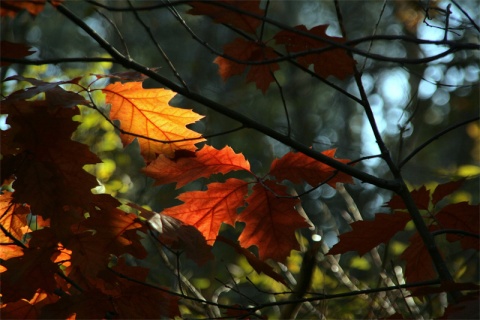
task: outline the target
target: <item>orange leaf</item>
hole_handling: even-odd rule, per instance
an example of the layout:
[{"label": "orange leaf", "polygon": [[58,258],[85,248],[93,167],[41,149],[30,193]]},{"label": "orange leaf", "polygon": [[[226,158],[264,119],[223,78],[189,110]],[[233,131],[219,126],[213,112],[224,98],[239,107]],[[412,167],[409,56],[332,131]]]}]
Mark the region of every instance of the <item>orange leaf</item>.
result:
[{"label": "orange leaf", "polygon": [[353,230],[339,236],[339,242],[331,248],[328,254],[341,254],[350,251],[357,251],[360,256],[361,256],[380,244],[388,241],[398,232],[403,230],[406,224],[410,219],[410,215],[406,212],[397,211],[392,214],[377,213],[374,220],[370,221],[356,221],[350,224]]},{"label": "orange leaf", "polygon": [[[173,158],[175,150],[196,150],[195,144],[204,141],[200,134],[186,128],[187,125],[195,122],[203,117],[189,110],[169,106],[168,102],[175,96],[175,92],[165,89],[143,89],[141,82],[129,82],[124,84],[117,82],[107,86],[103,91],[106,96],[106,102],[111,105],[110,116],[111,120],[120,120],[120,128],[127,132],[139,135],[138,139],[141,153],[147,161],[154,160],[157,154],[162,154]],[[136,137],[130,134],[122,133],[121,138],[124,145],[131,143]],[[196,139],[194,140],[183,140],[185,139]],[[177,142],[169,142],[173,140]]]},{"label": "orange leaf", "polygon": [[178,199],[184,202],[184,204],[163,210],[163,214],[177,218],[187,224],[196,227],[204,236],[207,240],[207,243],[212,244],[215,240],[218,234],[222,222],[232,225],[236,222],[238,208],[244,206],[245,201],[244,199],[248,191],[247,182],[236,179],[229,179],[224,183],[209,183],[207,191],[198,191],[186,192],[179,195]]},{"label": "orange leaf", "polygon": [[213,174],[220,173],[225,174],[231,171],[242,170],[250,171],[250,167],[249,163],[242,154],[236,154],[231,147],[228,146],[220,150],[218,150],[206,144],[202,149],[187,157],[181,157],[176,159],[171,159],[163,155],[161,155],[142,170],[146,175],[155,179],[156,185],[177,182],[177,189],[191,182],[202,177],[207,178]]},{"label": "orange leaf", "polygon": [[247,199],[248,206],[239,216],[237,220],[246,223],[245,227],[239,238],[240,246],[247,248],[253,245],[257,246],[259,251],[259,259],[264,260],[270,258],[280,262],[284,261],[293,249],[298,250],[299,245],[295,236],[295,229],[309,227],[309,225],[301,215],[295,210],[295,206],[300,200],[293,198],[280,198],[277,196],[288,196],[285,186],[279,185],[272,181],[264,181],[263,184],[256,184],[253,188],[253,192]]},{"label": "orange leaf", "polygon": [[4,319],[38,319],[40,316],[41,308],[46,305],[54,303],[60,298],[54,294],[48,294],[41,290],[37,290],[33,298],[28,301],[26,300],[21,300],[1,305],[0,313]]},{"label": "orange leaf", "polygon": [[32,0],[26,1],[12,0],[6,1],[8,0],[2,0],[0,8],[0,16],[8,16],[13,17],[19,12],[23,10],[27,10],[31,15],[38,15],[44,8],[46,0]]},{"label": "orange leaf", "polygon": [[[12,236],[21,241],[24,234],[28,232],[29,228],[27,222],[27,216],[30,212],[28,206],[23,205],[19,204],[11,203],[12,199],[12,193],[4,190],[4,193],[0,195],[0,225]],[[7,235],[2,232],[0,234],[0,243],[10,243],[13,241]]]},{"label": "orange leaf", "polygon": [[[304,180],[312,186],[316,186],[330,178],[327,183],[334,188],[337,182],[346,183],[353,183],[352,177],[346,174],[339,172],[334,176],[336,169],[335,169],[312,158],[301,153],[297,153],[289,152],[279,159],[275,159],[272,164],[269,174],[276,177],[280,181],[285,180],[289,180],[295,183],[300,183]],[[327,156],[333,158],[337,149],[330,149],[321,153]],[[334,159],[343,163],[347,163],[351,160],[345,159]]]},{"label": "orange leaf", "polygon": [[[354,67],[356,63],[348,54],[344,49],[334,49],[325,52],[308,54],[298,57],[297,61],[306,68],[313,63],[315,73],[324,78],[330,76],[334,76],[342,80],[354,73]],[[284,44],[288,53],[304,52],[323,48],[330,46],[328,43],[289,31],[284,30],[277,33],[274,37],[278,44]],[[297,30],[310,33],[313,35],[336,42],[340,44],[344,42],[344,38],[326,36],[326,31],[329,25],[320,25],[308,30],[304,25],[300,25],[293,28]]]},{"label": "orange leaf", "polygon": [[[259,8],[260,0],[246,1],[224,0],[222,1],[194,1],[187,3],[193,8],[188,11],[189,14],[196,15],[205,15],[210,17],[217,23],[227,24],[255,35],[256,30],[262,21],[253,17],[240,13],[234,9],[238,9],[249,12],[263,17],[264,12],[265,11]],[[232,9],[216,5],[214,4],[217,3],[224,4],[233,7]]]},{"label": "orange leaf", "polygon": [[22,256],[14,257],[2,262],[2,264],[7,270],[1,273],[2,299],[3,303],[13,302],[22,299],[30,300],[34,296],[38,289],[41,289],[47,293],[53,293],[57,285],[54,276],[55,272],[61,272],[56,264],[52,262],[51,257],[58,250],[55,248],[33,248],[31,249],[25,248]]},{"label": "orange leaf", "polygon": [[[249,69],[246,79],[247,83],[254,82],[258,88],[265,94],[271,82],[274,82],[273,73],[280,68],[278,63],[270,63],[251,65],[245,64],[241,64],[223,57],[217,57],[214,61],[219,67],[219,72],[223,80],[225,81],[232,76],[243,73],[248,67]],[[241,38],[236,38],[234,41],[224,46],[224,54],[238,60],[255,62],[259,62],[272,59],[277,57],[277,55],[271,47]]]},{"label": "orange leaf", "polygon": [[[21,43],[14,43],[7,41],[0,41],[0,66],[10,65],[12,62],[2,61],[1,57],[2,58],[22,58],[29,55],[34,54],[32,53],[36,52],[29,49],[32,48]],[[4,3],[2,1],[2,7],[0,10],[2,10],[2,16],[3,14],[3,7]]]}]

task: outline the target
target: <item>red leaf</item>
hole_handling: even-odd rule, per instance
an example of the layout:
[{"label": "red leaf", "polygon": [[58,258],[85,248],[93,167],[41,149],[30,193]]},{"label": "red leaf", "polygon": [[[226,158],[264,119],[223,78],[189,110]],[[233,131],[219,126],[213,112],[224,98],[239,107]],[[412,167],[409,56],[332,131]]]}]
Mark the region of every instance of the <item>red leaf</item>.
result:
[{"label": "red leaf", "polygon": [[[0,41],[0,66],[6,66],[11,64],[11,62],[3,61],[2,58],[15,58],[19,59],[32,54],[36,51],[29,50],[32,48],[21,43],[14,43],[7,41]],[[2,1],[2,6],[0,15],[4,15],[3,12],[3,7],[4,3]]]},{"label": "red leaf", "polygon": [[[471,205],[466,202],[462,202],[460,203],[450,204],[441,209],[435,216],[436,219],[441,227],[445,229],[453,229],[466,231],[478,235],[480,227],[480,205]],[[460,240],[460,244],[464,250],[471,249],[480,250],[480,244],[478,238],[453,234],[447,234],[446,239],[451,242]]]},{"label": "red leaf", "polygon": [[[14,17],[18,13],[23,10],[27,10],[30,14],[35,16],[39,14],[44,8],[46,0],[31,0],[27,1],[11,0],[3,0],[0,7],[0,16],[7,16]],[[2,47],[2,51],[4,50]]]},{"label": "red leaf", "polygon": [[[401,255],[400,258],[406,261],[404,274],[408,281],[409,282],[417,282],[431,280],[436,278],[437,274],[434,267],[431,257],[418,232],[415,232],[410,238],[410,244]],[[434,227],[430,227],[430,231],[436,228]]]},{"label": "red leaf", "polygon": [[[241,13],[234,9],[239,9],[262,17],[265,11],[259,8],[260,0],[243,1],[225,0],[222,1],[194,1],[187,3],[193,8],[188,11],[189,14],[196,15],[206,15],[213,19],[217,23],[227,24],[244,31],[255,34],[257,28],[262,22],[261,20]],[[232,9],[216,5],[214,4],[217,3],[224,4],[233,7]]]},{"label": "red leaf", "polygon": [[[325,52],[308,54],[297,58],[298,62],[305,67],[308,68],[310,64],[314,64],[314,71],[320,76],[326,78],[329,76],[334,76],[342,80],[348,76],[354,74],[354,67],[356,63],[348,54],[344,49],[334,49]],[[288,53],[304,52],[324,48],[331,44],[289,31],[284,30],[277,33],[274,37],[278,44],[284,44]],[[344,38],[326,36],[326,31],[329,25],[319,25],[309,30],[303,25],[293,27],[297,30],[310,33],[313,35],[341,44],[344,42]]]},{"label": "red leaf", "polygon": [[[316,186],[330,178],[327,183],[334,188],[337,182],[346,183],[353,183],[352,177],[346,174],[339,172],[334,176],[336,169],[335,169],[312,158],[301,153],[297,153],[289,152],[279,159],[275,159],[272,164],[269,174],[276,177],[280,181],[285,180],[289,180],[295,183],[300,183],[304,180],[312,186]],[[333,159],[336,149],[330,149],[321,153]],[[343,163],[347,163],[351,160],[345,159],[334,159]]]},{"label": "red leaf", "polygon": [[273,279],[285,285],[287,284],[284,279],[279,273],[275,272],[273,268],[265,262],[257,258],[253,253],[246,249],[240,246],[238,243],[219,235],[217,236],[217,240],[221,241],[229,245],[234,248],[236,252],[244,256],[257,273],[263,273],[267,275]]},{"label": "red leaf", "polygon": [[177,182],[177,188],[182,187],[190,182],[203,177],[207,178],[213,174],[220,173],[225,174],[231,171],[242,170],[250,172],[250,167],[249,163],[242,154],[237,154],[228,146],[220,150],[218,150],[206,144],[202,149],[194,153],[194,156],[178,157],[172,160],[165,156],[161,155],[142,170],[146,175],[155,179],[156,185]]},{"label": "red leaf", "polygon": [[[278,63],[270,63],[251,65],[245,64],[241,64],[223,57],[217,57],[214,61],[219,67],[219,72],[223,80],[225,81],[232,76],[240,74],[244,72],[248,68],[249,70],[246,77],[247,83],[254,82],[258,88],[265,94],[271,82],[275,81],[273,74],[276,71],[280,68]],[[272,48],[260,43],[246,40],[242,38],[236,38],[234,41],[224,46],[224,55],[243,61],[258,62],[274,59],[277,55]]]},{"label": "red leaf", "polygon": [[293,198],[281,198],[277,196],[289,196],[286,191],[287,188],[272,181],[264,181],[263,184],[256,184],[253,188],[253,192],[247,199],[248,206],[239,216],[237,220],[246,223],[245,227],[239,238],[240,246],[247,248],[253,245],[257,246],[259,251],[259,259],[264,260],[270,258],[282,262],[289,256],[291,250],[299,250],[299,245],[295,236],[295,231],[299,228],[305,228],[310,226],[301,215],[295,210],[295,206],[300,200]]},{"label": "red leaf", "polygon": [[236,179],[229,179],[224,183],[209,183],[207,191],[198,191],[186,192],[179,195],[178,199],[184,202],[184,204],[163,210],[163,214],[177,218],[187,224],[196,227],[204,236],[210,245],[215,241],[222,223],[226,223],[233,226],[237,218],[237,209],[244,206],[245,201],[245,197],[248,191],[247,182]]},{"label": "red leaf", "polygon": [[406,224],[410,219],[410,215],[406,212],[397,211],[392,214],[377,213],[374,220],[370,221],[356,221],[350,224],[353,230],[339,236],[339,242],[331,248],[328,254],[341,254],[350,251],[357,251],[360,257],[380,244],[388,242],[396,233],[403,230]]},{"label": "red leaf", "polygon": [[[430,191],[423,185],[417,190],[412,190],[410,193],[418,209],[423,210],[428,210],[429,206],[430,198]],[[390,201],[386,203],[383,207],[389,207],[394,210],[402,210],[407,209],[405,204],[401,197],[395,194]]]},{"label": "red leaf", "polygon": [[436,187],[432,195],[432,201],[433,205],[435,205],[441,200],[448,195],[449,195],[455,191],[464,183],[465,179],[460,179],[462,180],[448,182],[448,183],[441,184]]}]

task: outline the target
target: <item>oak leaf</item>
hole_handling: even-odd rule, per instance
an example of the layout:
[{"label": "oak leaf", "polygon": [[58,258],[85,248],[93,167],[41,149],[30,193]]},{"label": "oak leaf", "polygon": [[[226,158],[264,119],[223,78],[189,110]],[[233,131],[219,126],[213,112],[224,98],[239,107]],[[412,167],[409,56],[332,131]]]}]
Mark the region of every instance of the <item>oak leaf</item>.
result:
[{"label": "oak leaf", "polygon": [[34,296],[38,289],[42,289],[45,293],[53,293],[57,285],[54,277],[55,273],[60,271],[57,265],[51,259],[53,255],[58,250],[55,248],[24,248],[22,256],[15,257],[1,262],[2,266],[8,269],[1,273],[2,301],[4,303],[13,302],[22,299],[30,300]]},{"label": "oak leaf", "polygon": [[242,170],[250,172],[250,164],[242,154],[236,154],[231,147],[227,146],[222,149],[218,150],[211,146],[205,145],[202,149],[188,156],[176,158],[172,159],[163,155],[159,155],[155,160],[142,170],[146,175],[155,179],[156,185],[176,182],[177,189],[195,180],[203,177],[206,178],[213,174],[220,173],[225,174],[231,171]]},{"label": "oak leaf", "polygon": [[[13,242],[9,235],[22,242],[23,235],[30,231],[27,222],[27,216],[30,212],[29,207],[26,205],[21,204],[11,203],[12,199],[12,193],[4,190],[4,193],[0,195],[0,224],[2,227],[2,231],[0,231],[0,243],[6,243]],[[8,235],[4,233],[6,230],[10,234]]]},{"label": "oak leaf", "polygon": [[248,191],[248,183],[244,181],[232,178],[223,183],[209,183],[207,191],[196,191],[186,192],[179,195],[178,199],[185,202],[181,205],[165,209],[163,214],[173,217],[182,221],[186,224],[191,225],[198,229],[204,236],[209,244],[214,243],[223,222],[233,226],[237,218],[237,209],[244,206],[245,202],[245,197]]},{"label": "oak leaf", "polygon": [[187,150],[194,151],[198,148],[194,144],[204,141],[201,135],[187,128],[186,125],[193,123],[203,117],[190,110],[173,107],[169,105],[169,101],[175,96],[175,92],[165,89],[143,89],[142,82],[131,82],[123,83],[117,82],[107,86],[102,90],[106,97],[106,102],[111,105],[110,116],[111,120],[120,120],[120,127],[123,131],[120,135],[124,145],[130,144],[137,136],[140,147],[141,153],[148,162],[154,160],[159,153],[172,158],[176,150]]},{"label": "oak leaf", "polygon": [[224,81],[231,77],[243,73],[246,69],[250,69],[247,73],[246,80],[247,83],[254,82],[258,88],[265,94],[271,82],[275,81],[273,74],[276,71],[280,68],[278,63],[268,63],[251,65],[238,63],[228,58],[228,56],[241,61],[260,62],[277,58],[278,56],[272,48],[262,43],[255,42],[246,40],[242,38],[236,38],[233,42],[229,43],[224,46],[224,53],[227,57],[217,57],[214,61],[219,67],[219,73]]},{"label": "oak leaf", "polygon": [[[334,76],[342,80],[354,73],[355,60],[343,49],[336,48],[328,51],[317,53],[308,53],[297,58],[298,63],[307,68],[313,63],[315,73],[324,78],[330,76]],[[325,48],[331,45],[327,42],[311,38],[307,36],[290,31],[282,30],[274,36],[276,43],[284,45],[288,53],[308,52],[317,49]],[[303,25],[299,25],[293,28],[299,31],[306,32],[318,37],[341,44],[344,44],[344,39],[337,37],[331,37],[325,34],[329,25],[319,25],[309,30]]]},{"label": "oak leaf", "polygon": [[[335,187],[337,182],[346,183],[353,183],[352,177],[344,173],[338,172],[333,168],[301,153],[297,153],[289,152],[279,159],[274,160],[271,166],[269,174],[276,177],[280,181],[285,180],[289,180],[294,183],[300,183],[304,180],[312,186],[316,186],[326,181],[328,185]],[[328,157],[334,158],[336,149],[332,149],[321,152]],[[334,159],[345,164],[351,161],[347,159]]]},{"label": "oak leaf", "polygon": [[[404,274],[408,282],[417,282],[435,279],[437,275],[430,255],[423,241],[418,232],[415,232],[409,239],[410,244],[399,257],[405,261],[405,269]],[[430,226],[428,230],[433,231],[438,227]]]},{"label": "oak leaf", "polygon": [[396,211],[392,214],[378,213],[375,216],[374,220],[368,221],[356,221],[350,224],[353,230],[349,232],[344,233],[339,236],[339,242],[331,248],[328,254],[341,254],[350,251],[357,251],[360,256],[362,256],[380,244],[388,242],[397,232],[402,231],[410,220],[410,215],[406,212]]},{"label": "oak leaf", "polygon": [[183,222],[173,217],[160,213],[153,212],[130,202],[128,205],[140,211],[140,216],[147,219],[149,226],[154,230],[162,244],[169,246],[174,249],[178,249],[186,253],[187,257],[195,261],[198,265],[202,265],[212,259],[213,259],[213,255],[211,251],[211,246],[207,244],[205,237],[193,226],[184,224]]},{"label": "oak leaf", "polygon": [[[479,235],[480,225],[480,205],[471,205],[466,202],[461,202],[459,203],[449,204],[442,208],[439,212],[435,214],[435,219],[443,229],[451,229],[470,232],[475,235]],[[478,238],[456,234],[448,233],[446,239],[451,242],[459,240],[461,246],[464,250],[471,249],[480,250],[480,244]]]},{"label": "oak leaf", "polygon": [[462,180],[453,181],[441,184],[438,185],[433,192],[432,197],[432,201],[433,205],[436,205],[437,203],[448,195],[452,194],[455,191],[464,183],[465,179],[460,179]]},{"label": "oak leaf", "polygon": [[[29,50],[32,48],[21,43],[14,43],[7,41],[2,40],[0,43],[0,66],[6,66],[11,64],[11,62],[5,61],[1,58],[22,58],[32,54],[36,51]],[[3,8],[4,2],[2,2],[2,7],[0,7],[0,15],[4,16],[3,12]]]},{"label": "oak leaf", "polygon": [[[421,210],[428,210],[430,201],[430,192],[423,184],[418,190],[414,190],[410,191],[410,193],[416,206]],[[403,210],[407,209],[406,205],[402,198],[398,195],[394,195],[389,202],[385,203],[382,207],[389,207],[394,210]]]},{"label": "oak leaf", "polygon": [[[217,23],[227,24],[244,31],[255,34],[258,27],[262,22],[261,20],[239,12],[237,9],[245,11],[262,17],[265,11],[259,8],[260,0],[245,1],[225,0],[222,1],[192,1],[188,3],[192,8],[187,13],[194,15],[205,15],[210,17]],[[232,6],[232,9],[220,5]]]},{"label": "oak leaf", "polygon": [[41,290],[37,290],[34,296],[29,300],[24,300],[24,299],[2,305],[0,308],[0,313],[3,319],[38,319],[40,315],[42,308],[46,305],[54,303],[60,298],[54,294],[48,294]]},{"label": "oak leaf", "polygon": [[285,261],[291,250],[299,250],[299,245],[295,235],[295,231],[300,228],[310,227],[305,220],[295,209],[295,205],[299,203],[299,199],[290,198],[286,191],[287,187],[282,185],[277,184],[272,181],[268,180],[254,186],[252,194],[248,197],[246,201],[248,205],[244,211],[239,215],[237,221],[245,222],[246,225],[239,238],[240,245],[245,248],[252,246],[258,246],[259,258],[263,260],[270,258],[280,262]]}]

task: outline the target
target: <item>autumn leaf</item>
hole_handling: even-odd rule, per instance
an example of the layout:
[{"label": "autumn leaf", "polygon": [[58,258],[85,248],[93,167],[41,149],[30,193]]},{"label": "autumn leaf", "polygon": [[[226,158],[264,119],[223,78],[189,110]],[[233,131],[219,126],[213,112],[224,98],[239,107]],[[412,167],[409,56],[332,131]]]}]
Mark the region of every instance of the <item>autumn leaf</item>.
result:
[{"label": "autumn leaf", "polygon": [[392,214],[378,213],[375,216],[374,220],[368,221],[356,221],[350,224],[353,230],[340,235],[339,238],[339,242],[331,248],[328,254],[341,254],[350,251],[357,251],[360,256],[362,256],[380,244],[388,242],[396,233],[403,230],[408,221],[410,221],[410,215],[406,212],[397,211]]},{"label": "autumn leaf", "polygon": [[259,251],[259,259],[264,260],[270,258],[280,262],[285,261],[291,250],[299,250],[299,245],[294,233],[297,229],[309,227],[309,224],[305,220],[295,209],[295,205],[300,201],[294,198],[281,198],[289,195],[286,191],[287,187],[277,184],[272,181],[268,180],[254,186],[252,194],[246,200],[248,204],[247,208],[239,215],[237,221],[245,222],[246,225],[239,238],[240,245],[245,248],[252,246],[257,246]]},{"label": "autumn leaf", "polygon": [[15,257],[1,262],[2,266],[8,269],[1,273],[2,301],[4,303],[13,302],[22,299],[30,300],[34,296],[38,289],[42,289],[45,293],[53,293],[57,285],[54,276],[55,273],[61,271],[58,267],[51,259],[52,255],[58,250],[55,248],[24,248],[22,256]]},{"label": "autumn leaf", "polygon": [[158,234],[158,238],[164,246],[165,245],[172,247],[171,248],[180,250],[185,253],[187,257],[195,261],[198,265],[202,265],[214,258],[211,251],[212,247],[208,245],[205,238],[198,229],[190,225],[186,225],[181,221],[173,217],[160,213],[153,212],[132,203],[127,204],[140,212],[140,216],[148,220],[148,225]]},{"label": "autumn leaf", "polygon": [[[461,202],[459,203],[450,204],[442,208],[439,212],[435,214],[435,219],[443,229],[450,229],[464,231],[471,233],[478,236],[480,228],[480,205],[471,205],[466,202]],[[448,233],[446,239],[451,242],[459,240],[463,250],[471,249],[480,250],[480,244],[478,238],[475,237]]]},{"label": "autumn leaf", "polygon": [[[409,245],[399,257],[405,261],[405,269],[404,274],[408,282],[417,282],[435,279],[437,275],[430,254],[418,232],[416,232],[409,238]],[[432,231],[436,229],[433,225],[428,228]]]},{"label": "autumn leaf", "polygon": [[270,265],[263,261],[257,258],[253,253],[246,249],[242,247],[237,243],[225,237],[218,235],[217,240],[225,243],[234,248],[236,252],[242,255],[246,258],[248,262],[258,274],[263,273],[275,280],[281,283],[287,285],[284,279],[281,275],[274,271],[274,270]]},{"label": "autumn leaf", "polygon": [[0,309],[0,313],[4,319],[38,319],[40,315],[42,308],[46,305],[54,303],[59,299],[58,295],[45,293],[43,290],[37,290],[34,296],[29,300],[20,300],[2,305]]},{"label": "autumn leaf", "polygon": [[186,224],[196,227],[204,236],[207,240],[207,243],[211,244],[215,241],[222,223],[226,223],[233,226],[237,218],[237,209],[244,206],[245,201],[245,197],[248,191],[248,183],[244,181],[236,179],[229,179],[223,183],[210,183],[206,191],[196,191],[186,192],[179,195],[178,199],[185,202],[181,205],[165,209],[163,214],[173,217],[182,221]]},{"label": "autumn leaf", "polygon": [[268,63],[251,65],[238,63],[227,58],[230,57],[241,61],[260,62],[273,59],[278,57],[272,48],[261,43],[246,40],[242,38],[236,38],[234,41],[224,46],[224,54],[229,57],[218,57],[213,61],[219,66],[219,73],[223,80],[225,81],[231,77],[243,73],[246,69],[250,69],[247,73],[246,80],[247,83],[254,82],[258,88],[265,94],[271,82],[275,81],[273,74],[276,71],[280,68],[278,63]]},{"label": "autumn leaf", "polygon": [[[23,58],[34,53],[36,51],[29,50],[32,48],[21,43],[14,43],[7,41],[0,41],[0,66],[6,66],[11,64],[11,62],[5,61],[1,58],[14,58],[18,59]],[[2,6],[0,8],[0,15],[4,16],[3,12],[4,8],[4,2],[2,2]]]},{"label": "autumn leaf", "polygon": [[141,82],[133,82],[123,83],[117,82],[108,86],[102,90],[106,96],[106,103],[111,104],[110,116],[111,120],[120,120],[120,128],[126,132],[120,134],[123,144],[126,145],[130,143],[137,137],[139,142],[141,153],[148,162],[154,160],[159,153],[172,158],[176,150],[187,150],[194,151],[198,148],[194,144],[204,141],[200,134],[186,128],[187,125],[195,122],[203,117],[190,110],[168,106],[169,101],[175,96],[175,92],[165,89],[143,89]]},{"label": "autumn leaf", "polygon": [[13,241],[3,230],[7,232],[17,240],[22,241],[23,235],[30,231],[27,222],[27,216],[30,212],[29,207],[26,205],[11,203],[12,199],[12,193],[4,190],[4,193],[0,195],[0,225],[2,226],[2,230],[0,232],[0,243],[8,243]]},{"label": "autumn leaf", "polygon": [[7,119],[10,129],[1,133],[1,144],[3,156],[2,163],[2,175],[15,175],[13,199],[15,203],[28,203],[33,214],[40,215],[47,220],[51,215],[63,213],[63,205],[76,206],[86,208],[91,207],[93,196],[90,190],[98,185],[96,178],[83,169],[84,165],[100,162],[99,158],[89,150],[88,146],[70,139],[79,124],[73,121],[72,117],[78,114],[78,108],[65,109],[61,108],[51,114],[48,103],[44,101],[31,101],[11,100],[2,104],[2,108],[9,115]]},{"label": "autumn leaf", "polygon": [[90,213],[91,217],[87,219],[80,225],[88,230],[95,230],[92,241],[97,243],[97,248],[100,248],[109,253],[119,255],[128,253],[140,259],[145,258],[146,252],[140,241],[141,239],[137,232],[146,230],[145,226],[142,224],[137,215],[131,213],[127,213],[119,209],[114,208],[110,210],[102,210],[92,213]]},{"label": "autumn leaf", "polygon": [[[196,15],[205,15],[213,19],[217,23],[227,24],[244,31],[255,34],[258,27],[262,22],[261,20],[241,13],[237,9],[245,11],[262,17],[265,11],[259,8],[260,2],[259,0],[244,1],[226,0],[222,1],[192,1],[188,3],[192,8],[188,12],[189,14]],[[215,4],[221,4],[232,7],[232,9],[222,6]]]},{"label": "autumn leaf", "polygon": [[[339,172],[336,173],[336,169],[333,168],[301,153],[297,153],[289,152],[279,159],[274,160],[271,166],[269,174],[276,177],[280,181],[285,180],[289,180],[294,183],[300,183],[304,180],[312,186],[316,186],[328,180],[327,184],[335,188],[337,182],[346,183],[353,183],[352,177],[346,174]],[[336,149],[330,149],[321,153],[334,159]],[[344,163],[351,162],[347,159],[339,159],[335,158],[335,160]]]},{"label": "autumn leaf", "polygon": [[448,183],[439,184],[435,189],[432,195],[432,201],[433,205],[436,205],[437,203],[448,195],[452,194],[455,191],[465,182],[465,179],[460,179],[462,180],[447,182]]},{"label": "autumn leaf", "polygon": [[155,179],[155,184],[158,185],[176,182],[177,189],[195,180],[203,177],[206,178],[213,174],[220,173],[225,174],[231,171],[242,170],[250,172],[250,167],[249,163],[242,154],[236,154],[231,147],[227,146],[222,149],[218,150],[211,146],[205,145],[202,149],[187,157],[182,157],[175,159],[171,159],[163,155],[159,155],[155,160],[142,170],[146,175]]},{"label": "autumn leaf", "polygon": [[[30,14],[35,16],[39,14],[44,8],[46,0],[31,0],[27,1],[11,0],[3,0],[0,7],[0,16],[6,16],[13,17],[21,11],[26,9]],[[4,50],[2,47],[2,51]]]},{"label": "autumn leaf", "polygon": [[[430,201],[430,191],[423,185],[417,190],[412,190],[410,193],[416,206],[421,210],[428,210]],[[394,210],[406,210],[407,208],[402,198],[398,195],[394,195],[389,202],[385,203],[382,207],[389,207]]]},{"label": "autumn leaf", "polygon": [[[313,63],[315,73],[324,78],[330,76],[334,76],[342,80],[348,76],[353,75],[356,62],[348,54],[344,49],[337,49],[339,48],[319,53],[313,53],[304,55],[297,58],[298,63],[307,68]],[[284,45],[288,53],[292,53],[305,52],[328,47],[330,44],[326,42],[308,37],[291,31],[283,30],[274,35],[275,43]],[[320,25],[308,30],[304,25],[300,25],[293,28],[299,31],[306,32],[318,37],[341,44],[344,43],[344,39],[337,37],[331,37],[325,34],[329,25]]]}]

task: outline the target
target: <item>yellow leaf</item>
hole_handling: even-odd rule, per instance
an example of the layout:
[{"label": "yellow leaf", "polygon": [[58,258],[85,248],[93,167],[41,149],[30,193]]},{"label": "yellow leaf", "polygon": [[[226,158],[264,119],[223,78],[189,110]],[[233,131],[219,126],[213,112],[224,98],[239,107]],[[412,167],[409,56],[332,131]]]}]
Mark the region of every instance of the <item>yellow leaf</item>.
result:
[{"label": "yellow leaf", "polygon": [[[195,122],[204,117],[190,110],[170,106],[168,102],[175,96],[175,92],[165,89],[143,89],[141,82],[130,82],[122,84],[118,82],[110,85],[102,90],[106,97],[106,102],[111,104],[110,119],[115,120],[120,120],[120,128],[126,133],[121,133],[121,138],[124,145],[131,143],[134,139],[138,137],[141,153],[147,162],[154,160],[159,153],[172,158],[176,150],[186,150],[193,151],[197,149],[195,144],[205,140],[200,134],[189,129],[185,126]],[[196,140],[184,140],[192,138]]]}]

